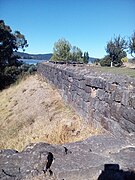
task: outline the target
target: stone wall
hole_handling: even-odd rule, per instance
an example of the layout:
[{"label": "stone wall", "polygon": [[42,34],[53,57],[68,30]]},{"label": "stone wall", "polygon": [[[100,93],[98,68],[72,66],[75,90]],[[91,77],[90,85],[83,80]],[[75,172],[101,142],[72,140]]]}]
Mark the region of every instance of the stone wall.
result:
[{"label": "stone wall", "polygon": [[125,132],[135,132],[135,79],[126,76],[104,73],[101,72],[92,67],[84,66],[61,65],[49,63],[40,63],[38,66],[38,73],[44,77],[57,88],[58,88],[62,96],[81,116],[95,127],[102,125],[105,129],[110,131],[114,133]]}]

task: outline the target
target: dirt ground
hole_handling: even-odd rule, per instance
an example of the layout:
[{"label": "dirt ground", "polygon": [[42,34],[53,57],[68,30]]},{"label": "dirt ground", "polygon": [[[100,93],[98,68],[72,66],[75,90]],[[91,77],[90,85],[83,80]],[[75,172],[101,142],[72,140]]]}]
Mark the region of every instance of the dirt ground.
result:
[{"label": "dirt ground", "polygon": [[21,81],[18,85],[14,85],[7,89],[0,92],[0,149],[5,148],[11,148],[16,149],[20,151],[27,145],[31,143],[44,142],[55,144],[62,144],[68,142],[73,142],[77,141],[82,140],[94,134],[99,134],[101,131],[101,129],[94,129],[89,125],[84,122],[74,111],[73,109],[66,104],[64,102],[56,89],[50,85],[44,80],[42,80],[38,75],[34,75],[26,78]]}]

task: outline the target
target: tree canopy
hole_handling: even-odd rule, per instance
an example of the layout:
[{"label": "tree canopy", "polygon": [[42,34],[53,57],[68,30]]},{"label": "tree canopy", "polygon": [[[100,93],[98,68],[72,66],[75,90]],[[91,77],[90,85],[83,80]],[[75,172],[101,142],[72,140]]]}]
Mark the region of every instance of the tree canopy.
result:
[{"label": "tree canopy", "polygon": [[14,54],[13,56],[13,51],[17,51],[20,48],[24,49],[23,50],[28,46],[27,41],[25,38],[25,36],[18,31],[12,32],[12,28],[11,30],[10,26],[6,25],[4,21],[2,20],[0,20],[0,67],[4,66],[8,64],[9,65],[13,65],[15,62],[15,58],[13,58]]},{"label": "tree canopy", "polygon": [[58,42],[57,41],[54,45],[53,51],[53,55],[51,59],[55,61],[66,61],[67,62],[69,60],[70,56],[71,45],[67,40],[63,39],[59,39]]},{"label": "tree canopy", "polygon": [[89,61],[89,53],[88,52],[84,52],[83,61],[84,63],[88,63]]},{"label": "tree canopy", "polygon": [[[18,61],[16,56],[14,55],[14,51],[16,51],[20,48],[24,50],[28,46],[27,41],[25,38],[25,36],[18,31],[12,32],[12,28],[11,30],[10,26],[6,25],[3,20],[0,20],[0,90],[4,88],[14,82],[18,79],[20,75],[24,75],[22,74],[29,70],[29,66],[27,69],[23,66],[22,65],[23,63]],[[34,67],[33,70],[34,71],[35,71]]]},{"label": "tree canopy", "polygon": [[127,56],[126,51],[127,48],[127,44],[126,40],[119,35],[118,37],[114,37],[114,39],[111,39],[107,44],[106,51],[110,58],[113,63],[113,65],[118,66],[120,66],[122,63],[121,59]]},{"label": "tree canopy", "polygon": [[129,40],[129,53],[130,53],[132,57],[135,57],[135,31]]},{"label": "tree canopy", "polygon": [[81,49],[76,46],[73,46],[69,43],[70,42],[64,39],[60,39],[54,44],[53,53],[53,57],[52,55],[51,60],[56,61],[62,61],[67,63],[68,62],[74,62],[79,63],[81,62],[88,63],[89,57],[88,53],[89,52],[85,53],[85,58],[83,57],[83,53]]},{"label": "tree canopy", "polygon": [[82,62],[83,59],[82,58],[83,53],[82,53],[81,49],[75,46],[73,46],[71,50],[71,60],[74,62]]}]

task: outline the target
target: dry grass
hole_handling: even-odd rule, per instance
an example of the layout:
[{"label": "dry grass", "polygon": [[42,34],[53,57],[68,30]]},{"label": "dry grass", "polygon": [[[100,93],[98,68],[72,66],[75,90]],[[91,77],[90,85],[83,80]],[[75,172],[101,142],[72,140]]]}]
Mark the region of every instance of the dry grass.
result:
[{"label": "dry grass", "polygon": [[0,93],[0,149],[5,148],[12,148],[16,149],[20,151],[27,145],[30,143],[47,142],[53,144],[62,144],[68,142],[73,142],[81,140],[86,138],[94,134],[97,134],[101,132],[101,129],[94,129],[89,125],[83,122],[83,120],[69,107],[63,102],[61,97],[57,91],[57,90],[53,88],[39,77],[37,75],[31,76],[25,79],[18,84],[11,87],[1,92]]}]

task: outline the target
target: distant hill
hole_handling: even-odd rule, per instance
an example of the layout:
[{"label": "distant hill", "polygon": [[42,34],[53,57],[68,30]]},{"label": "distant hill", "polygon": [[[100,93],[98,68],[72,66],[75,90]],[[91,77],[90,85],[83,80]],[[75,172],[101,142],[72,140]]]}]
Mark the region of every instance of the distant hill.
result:
[{"label": "distant hill", "polygon": [[53,53],[43,54],[31,54],[20,52],[14,52],[15,55],[20,56],[21,59],[31,59],[44,60],[49,60],[51,58],[52,54]]},{"label": "distant hill", "polygon": [[[21,59],[30,59],[45,60],[49,60],[52,56],[53,54],[52,53],[44,54],[31,54],[20,52],[14,52],[14,54],[20,56]],[[94,63],[92,62],[96,62],[94,61],[98,58],[90,57],[89,58],[89,62]]]},{"label": "distant hill", "polygon": [[89,62],[93,63],[99,58],[90,57],[89,58]]}]

